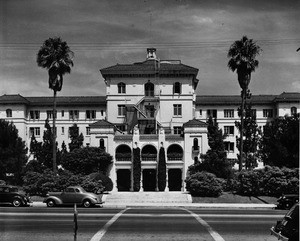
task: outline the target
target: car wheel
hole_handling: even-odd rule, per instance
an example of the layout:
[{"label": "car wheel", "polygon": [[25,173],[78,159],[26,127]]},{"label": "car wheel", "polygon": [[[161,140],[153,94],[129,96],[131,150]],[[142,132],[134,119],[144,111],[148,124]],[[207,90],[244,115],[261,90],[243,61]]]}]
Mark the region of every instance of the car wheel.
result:
[{"label": "car wheel", "polygon": [[21,203],[20,199],[16,199],[18,198],[14,199],[12,202],[12,205],[15,207],[20,207],[22,205],[22,201]]},{"label": "car wheel", "polygon": [[90,206],[92,205],[90,200],[84,200],[83,202],[83,206],[86,208],[92,207]]},{"label": "car wheel", "polygon": [[55,204],[54,200],[51,199],[46,202],[47,207],[54,207],[55,205]]}]

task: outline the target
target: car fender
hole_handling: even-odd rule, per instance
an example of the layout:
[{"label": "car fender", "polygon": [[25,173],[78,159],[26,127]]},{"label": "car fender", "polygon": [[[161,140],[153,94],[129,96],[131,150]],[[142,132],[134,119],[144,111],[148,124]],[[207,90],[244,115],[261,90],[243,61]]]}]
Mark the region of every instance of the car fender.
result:
[{"label": "car fender", "polygon": [[63,204],[62,200],[58,197],[54,196],[49,196],[44,199],[43,203],[47,203],[47,201],[51,199],[54,200],[57,205],[59,205]]},{"label": "car fender", "polygon": [[18,195],[14,195],[11,200],[18,199],[21,201],[22,205],[26,204],[26,202],[22,196]]}]

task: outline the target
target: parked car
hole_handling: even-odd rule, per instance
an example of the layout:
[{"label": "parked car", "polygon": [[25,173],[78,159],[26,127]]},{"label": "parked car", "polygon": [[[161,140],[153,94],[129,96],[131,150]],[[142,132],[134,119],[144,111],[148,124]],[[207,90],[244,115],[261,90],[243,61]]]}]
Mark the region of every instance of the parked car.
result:
[{"label": "parked car", "polygon": [[299,241],[299,204],[297,203],[289,210],[282,220],[278,221],[276,225],[271,228],[271,235],[273,235],[279,239],[279,240],[288,241]]},{"label": "parked car", "polygon": [[277,201],[278,203],[276,208],[279,209],[284,209],[289,210],[294,204],[299,202],[299,195],[297,194],[285,194],[285,195],[283,194]]},{"label": "parked car", "polygon": [[70,186],[60,193],[52,193],[52,195],[47,196],[43,201],[48,207],[52,207],[60,205],[74,205],[74,203],[81,205],[87,208],[93,206],[97,204],[101,204],[103,203],[102,199],[102,195],[97,195],[93,193],[87,192],[81,187],[79,186]]},{"label": "parked car", "polygon": [[32,202],[29,196],[27,196],[24,194],[20,193],[20,192],[17,187],[9,185],[1,185],[0,188],[0,203],[3,204],[7,204],[15,206],[13,207],[28,206],[32,206]]}]

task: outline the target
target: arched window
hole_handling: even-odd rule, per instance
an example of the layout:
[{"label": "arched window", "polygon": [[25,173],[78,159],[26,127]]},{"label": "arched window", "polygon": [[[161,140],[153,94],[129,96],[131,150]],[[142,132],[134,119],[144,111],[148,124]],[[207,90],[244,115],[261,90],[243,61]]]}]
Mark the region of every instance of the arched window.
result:
[{"label": "arched window", "polygon": [[149,81],[145,84],[144,89],[145,87],[145,96],[154,96],[154,84]]},{"label": "arched window", "polygon": [[199,150],[198,139],[199,138],[194,138],[193,141],[193,149],[195,150]]},{"label": "arched window", "polygon": [[175,82],[173,86],[173,93],[176,94],[181,94],[181,83],[179,82]]},{"label": "arched window", "polygon": [[105,144],[104,139],[101,138],[99,142],[100,146],[99,146],[101,149],[105,149]]},{"label": "arched window", "polygon": [[122,94],[126,93],[126,84],[122,82],[118,83],[118,93],[122,93]]},{"label": "arched window", "polygon": [[12,110],[10,109],[6,109],[6,117],[12,117]]},{"label": "arched window", "polygon": [[291,115],[293,115],[297,114],[297,108],[293,106],[292,108],[291,106]]}]

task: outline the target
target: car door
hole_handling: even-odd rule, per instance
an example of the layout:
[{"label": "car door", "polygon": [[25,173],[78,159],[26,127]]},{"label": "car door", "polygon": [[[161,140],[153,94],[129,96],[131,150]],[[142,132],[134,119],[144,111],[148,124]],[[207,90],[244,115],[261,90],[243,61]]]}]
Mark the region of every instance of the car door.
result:
[{"label": "car door", "polygon": [[63,193],[62,192],[61,198],[64,204],[67,204],[74,203],[75,195],[76,195],[75,190],[74,188],[66,188]]},{"label": "car door", "polygon": [[0,193],[0,202],[5,203],[11,202],[10,197],[11,193],[10,195],[9,187],[2,187]]}]

